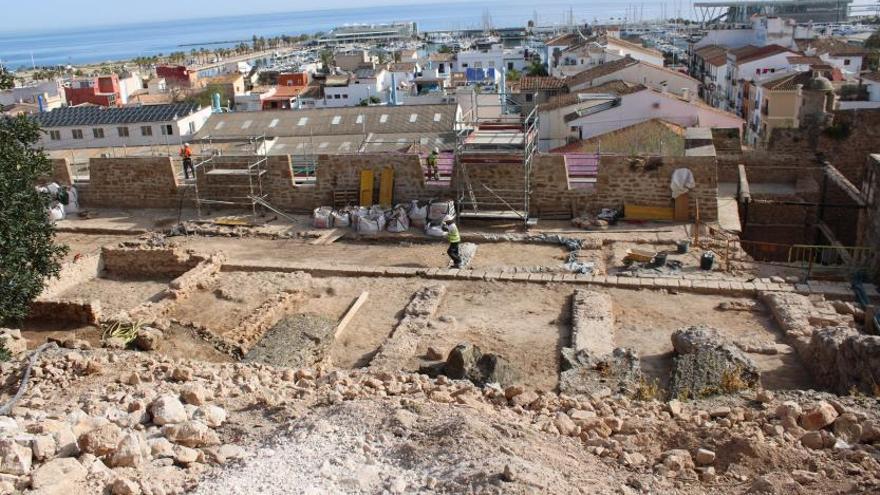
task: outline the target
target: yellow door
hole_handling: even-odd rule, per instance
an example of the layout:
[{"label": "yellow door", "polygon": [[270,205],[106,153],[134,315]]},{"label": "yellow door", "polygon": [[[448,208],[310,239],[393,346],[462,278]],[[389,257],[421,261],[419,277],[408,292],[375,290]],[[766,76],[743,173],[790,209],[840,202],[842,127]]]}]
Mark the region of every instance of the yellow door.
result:
[{"label": "yellow door", "polygon": [[374,175],[372,170],[362,170],[360,178],[360,205],[363,206],[368,207],[373,205],[373,195]]},{"label": "yellow door", "polygon": [[391,166],[383,168],[380,181],[379,204],[385,207],[389,207],[392,206],[393,194],[394,170]]}]

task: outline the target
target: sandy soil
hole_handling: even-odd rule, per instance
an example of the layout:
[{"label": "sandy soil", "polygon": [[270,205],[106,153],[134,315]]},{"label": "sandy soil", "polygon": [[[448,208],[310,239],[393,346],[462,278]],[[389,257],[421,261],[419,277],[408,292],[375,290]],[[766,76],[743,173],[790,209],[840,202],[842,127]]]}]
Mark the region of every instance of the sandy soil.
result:
[{"label": "sandy soil", "polygon": [[436,333],[420,341],[418,355],[424,355],[429,346],[445,354],[459,343],[470,342],[477,345],[484,352],[497,353],[509,360],[521,375],[523,383],[537,389],[554,390],[558,382],[560,348],[570,342],[570,299],[573,289],[561,285],[531,286],[518,285],[514,291],[509,284],[487,282],[476,284],[458,283],[450,284],[448,293],[437,314],[438,320],[432,323],[437,329]]},{"label": "sandy soil", "polygon": [[96,235],[72,233],[62,233],[57,234],[56,239],[58,243],[68,246],[69,250],[63,261],[72,261],[77,255],[82,256],[86,256],[99,253],[101,246],[121,242],[127,240],[134,240],[138,236],[118,235]]},{"label": "sandy soil", "polygon": [[75,286],[59,295],[57,299],[62,300],[78,299],[91,300],[97,299],[101,301],[103,313],[108,316],[120,311],[128,311],[152,299],[167,287],[172,278],[141,280],[104,278],[100,277],[90,279]]},{"label": "sandy soil", "polygon": [[[735,300],[690,294],[669,294],[658,291],[628,291],[612,290],[616,321],[615,336],[615,345],[634,348],[641,358],[642,369],[650,376],[657,378],[665,385],[670,374],[673,352],[670,336],[673,331],[681,327],[703,324],[714,328],[733,342],[738,341],[782,343],[782,336],[768,312],[719,311],[715,308],[722,300]],[[769,389],[810,388],[809,375],[794,354],[765,355],[749,354],[762,372],[762,384]]]},{"label": "sandy soil", "polygon": [[[442,242],[418,243],[407,242],[393,243],[338,241],[328,246],[314,246],[305,241],[295,239],[287,240],[245,239],[214,237],[191,237],[173,239],[186,247],[205,252],[224,251],[230,263],[270,261],[275,262],[331,262],[343,265],[356,265],[410,267],[446,267],[449,261],[446,255],[446,244]],[[516,267],[546,266],[560,268],[567,252],[560,247],[509,243],[480,243],[472,267],[476,269],[498,269]]]}]

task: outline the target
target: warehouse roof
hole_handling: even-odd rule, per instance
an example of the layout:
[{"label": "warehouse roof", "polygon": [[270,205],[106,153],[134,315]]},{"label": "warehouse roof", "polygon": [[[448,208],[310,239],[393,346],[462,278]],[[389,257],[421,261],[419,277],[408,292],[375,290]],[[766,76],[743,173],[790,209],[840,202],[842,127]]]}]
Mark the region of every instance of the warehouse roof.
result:
[{"label": "warehouse roof", "polygon": [[81,106],[60,108],[52,111],[38,114],[35,118],[42,127],[54,127],[125,124],[148,122],[167,122],[174,121],[192,114],[200,109],[200,105],[193,103],[179,103],[175,104],[151,105],[128,107]]},{"label": "warehouse roof", "polygon": [[204,139],[210,137],[218,139],[249,136],[286,137],[339,136],[369,133],[379,134],[434,133],[450,132],[454,129],[458,105],[439,104],[435,105],[418,105],[353,107],[224,113],[212,114],[195,138]]}]

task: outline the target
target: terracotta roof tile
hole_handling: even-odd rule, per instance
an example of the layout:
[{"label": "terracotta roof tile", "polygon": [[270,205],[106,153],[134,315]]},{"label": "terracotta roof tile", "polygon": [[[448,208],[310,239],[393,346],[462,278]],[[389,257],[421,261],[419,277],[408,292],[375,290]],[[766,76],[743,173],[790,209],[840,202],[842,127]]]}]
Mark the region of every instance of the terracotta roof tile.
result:
[{"label": "terracotta roof tile", "polygon": [[556,90],[566,88],[566,80],[554,77],[544,77],[526,76],[521,78],[519,85],[520,90],[530,91],[547,90]]}]

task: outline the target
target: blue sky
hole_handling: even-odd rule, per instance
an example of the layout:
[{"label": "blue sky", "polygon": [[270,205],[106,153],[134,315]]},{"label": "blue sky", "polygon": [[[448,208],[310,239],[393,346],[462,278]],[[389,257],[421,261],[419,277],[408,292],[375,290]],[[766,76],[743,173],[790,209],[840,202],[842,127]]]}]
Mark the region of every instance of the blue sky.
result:
[{"label": "blue sky", "polygon": [[145,2],[125,3],[109,2],[105,0],[38,0],[37,5],[25,1],[3,0],[3,16],[7,19],[14,19],[14,30],[62,28],[71,28],[119,23],[132,23],[172,19],[216,17],[273,12],[286,12],[402,4],[437,3],[439,0],[322,0],[309,2],[305,1],[275,0],[150,0]]}]

